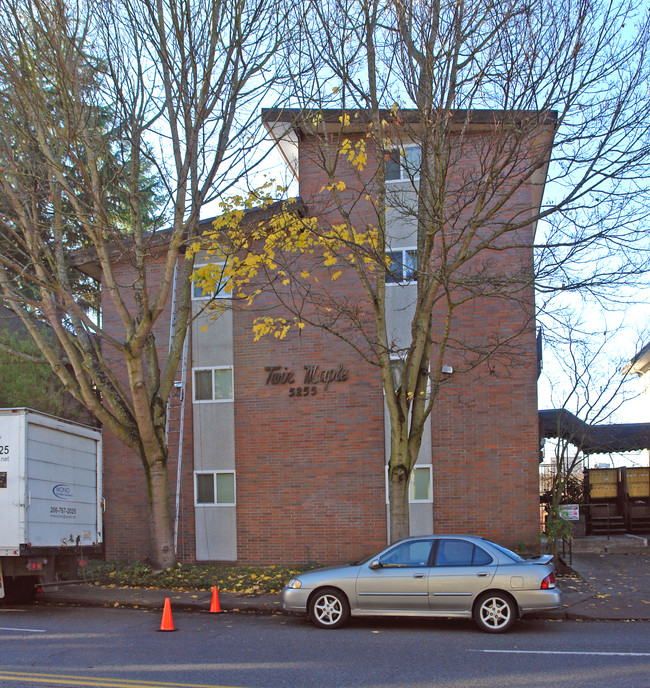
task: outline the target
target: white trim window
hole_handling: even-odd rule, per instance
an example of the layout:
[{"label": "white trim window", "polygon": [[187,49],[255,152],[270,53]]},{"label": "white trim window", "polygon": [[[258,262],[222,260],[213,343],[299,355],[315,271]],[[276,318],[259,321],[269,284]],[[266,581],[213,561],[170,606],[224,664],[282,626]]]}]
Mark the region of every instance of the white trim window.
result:
[{"label": "white trim window", "polygon": [[236,506],[236,488],[235,471],[195,471],[194,475],[195,499],[195,506]]},{"label": "white trim window", "polygon": [[411,473],[409,489],[409,503],[433,503],[432,490],[432,465],[416,465]]},{"label": "white trim window", "polygon": [[[411,473],[409,484],[409,504],[426,503],[433,503],[432,476],[432,464],[416,464]],[[386,504],[389,504],[388,464],[385,469]]]},{"label": "white trim window", "polygon": [[233,401],[233,370],[232,366],[218,366],[220,367],[197,368],[193,368],[193,399],[194,403],[204,403],[227,402]]},{"label": "white trim window", "polygon": [[395,284],[403,285],[415,283],[417,270],[417,248],[409,247],[391,250],[386,252],[387,260],[387,267],[385,281],[386,285]]},{"label": "white trim window", "polygon": [[224,262],[217,262],[215,263],[206,263],[195,265],[195,270],[209,266],[211,267],[216,286],[212,291],[206,291],[200,280],[192,279],[192,286],[191,295],[192,301],[199,301],[217,298],[231,298],[231,294],[225,292],[225,287],[227,283],[223,278],[223,271],[225,264]]},{"label": "white trim window", "polygon": [[421,164],[421,149],[419,145],[411,144],[401,148],[397,148],[387,151],[386,155],[385,170],[385,177],[387,182],[396,182],[419,179]]}]

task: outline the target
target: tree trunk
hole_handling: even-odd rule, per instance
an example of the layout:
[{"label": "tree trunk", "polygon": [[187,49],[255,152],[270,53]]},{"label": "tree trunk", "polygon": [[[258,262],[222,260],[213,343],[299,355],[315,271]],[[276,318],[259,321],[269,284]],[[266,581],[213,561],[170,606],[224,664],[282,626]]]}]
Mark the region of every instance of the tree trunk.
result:
[{"label": "tree trunk", "polygon": [[174,537],[173,520],[170,506],[171,502],[170,497],[167,464],[161,455],[151,462],[149,469],[146,473],[148,493],[149,521],[151,550],[149,556],[152,567],[156,569],[166,569],[175,565],[176,561],[176,556],[174,544]]},{"label": "tree trunk", "polygon": [[410,532],[409,519],[409,481],[410,473],[402,461],[398,460],[392,455],[389,467],[389,475],[388,482],[389,488],[390,542],[392,543],[409,536]]}]

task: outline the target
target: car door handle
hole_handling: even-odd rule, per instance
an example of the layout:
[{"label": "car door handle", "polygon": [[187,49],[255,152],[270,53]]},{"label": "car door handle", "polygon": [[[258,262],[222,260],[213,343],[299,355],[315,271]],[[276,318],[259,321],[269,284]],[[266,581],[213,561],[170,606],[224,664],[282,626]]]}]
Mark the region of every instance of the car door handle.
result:
[{"label": "car door handle", "polygon": [[425,574],[414,574],[413,577],[416,578],[424,578],[425,576]]},{"label": "car door handle", "polygon": [[479,577],[486,577],[488,576],[488,572],[481,571],[476,574]]}]

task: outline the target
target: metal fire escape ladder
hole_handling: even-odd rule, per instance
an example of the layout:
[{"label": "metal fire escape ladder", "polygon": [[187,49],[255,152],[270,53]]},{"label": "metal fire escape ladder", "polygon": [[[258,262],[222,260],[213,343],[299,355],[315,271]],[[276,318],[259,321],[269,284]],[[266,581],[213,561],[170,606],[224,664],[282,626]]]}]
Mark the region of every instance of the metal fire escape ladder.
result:
[{"label": "metal fire escape ladder", "polygon": [[[174,379],[174,391],[170,393],[167,401],[165,439],[168,449],[170,434],[177,434],[177,461],[174,524],[174,551],[178,555],[178,538],[180,507],[180,500],[185,409],[185,398],[187,370],[187,356],[189,336],[187,332],[183,344],[180,369],[180,379]],[[173,278],[170,323],[168,352],[171,353],[171,349],[176,326],[177,284],[180,255],[176,261]],[[171,421],[178,422],[178,430],[170,430]],[[172,403],[177,398],[177,404]],[[178,390],[178,396],[174,393]]]}]

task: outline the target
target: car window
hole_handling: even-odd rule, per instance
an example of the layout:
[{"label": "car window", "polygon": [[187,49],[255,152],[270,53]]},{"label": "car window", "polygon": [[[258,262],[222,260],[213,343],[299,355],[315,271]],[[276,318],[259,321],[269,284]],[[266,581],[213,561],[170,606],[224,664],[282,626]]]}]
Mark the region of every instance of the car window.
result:
[{"label": "car window", "polygon": [[473,555],[472,561],[472,565],[477,566],[482,566],[490,564],[493,560],[491,556],[486,551],[479,547],[475,545]]},{"label": "car window", "polygon": [[436,559],[436,566],[479,566],[486,565],[492,562],[492,558],[486,551],[465,540],[445,539],[439,541]]},{"label": "car window", "polygon": [[513,560],[517,562],[521,562],[525,561],[521,556],[510,550],[500,545],[490,541],[486,541],[493,547]]},{"label": "car window", "polygon": [[422,567],[427,566],[432,545],[432,541],[428,540],[422,540],[420,541],[411,541],[402,543],[383,555],[379,561],[382,566]]}]

